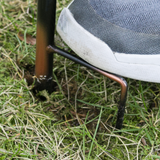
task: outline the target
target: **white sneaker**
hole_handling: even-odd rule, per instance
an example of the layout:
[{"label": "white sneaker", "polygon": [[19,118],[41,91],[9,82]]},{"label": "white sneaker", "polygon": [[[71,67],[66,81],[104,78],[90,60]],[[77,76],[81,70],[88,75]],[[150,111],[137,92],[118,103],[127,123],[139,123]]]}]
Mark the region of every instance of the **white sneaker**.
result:
[{"label": "white sneaker", "polygon": [[58,21],[57,30],[63,40],[67,43],[70,48],[74,51],[82,58],[86,61],[95,66],[103,70],[123,76],[139,80],[154,82],[160,82],[160,1],[158,0],[97,0],[74,0],[67,8],[63,9]]}]

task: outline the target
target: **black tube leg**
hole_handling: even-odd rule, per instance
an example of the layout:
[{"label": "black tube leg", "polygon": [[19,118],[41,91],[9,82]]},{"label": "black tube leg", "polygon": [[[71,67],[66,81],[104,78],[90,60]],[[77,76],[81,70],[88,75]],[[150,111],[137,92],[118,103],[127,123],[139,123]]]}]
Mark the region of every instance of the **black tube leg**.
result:
[{"label": "black tube leg", "polygon": [[118,113],[117,118],[116,127],[117,129],[121,129],[122,128],[124,115],[125,110],[125,106],[120,104],[118,108]]},{"label": "black tube leg", "polygon": [[85,61],[70,54],[54,46],[48,46],[47,49],[49,53],[53,53],[54,52],[71,60],[82,65],[99,73],[117,82],[121,85],[121,90],[120,103],[119,103],[117,119],[116,126],[117,129],[121,129],[123,124],[123,120],[125,109],[125,105],[126,101],[127,93],[128,86],[126,81],[121,77],[117,75],[115,75],[99,69],[86,62]]},{"label": "black tube leg", "polygon": [[125,107],[127,95],[127,91],[128,87],[127,82],[123,79],[122,78],[120,82],[121,88],[121,95],[120,102],[118,107],[118,111],[117,118],[116,127],[117,129],[121,129],[123,124],[124,115],[125,111]]},{"label": "black tube leg", "polygon": [[54,44],[54,33],[55,27],[56,7],[56,0],[38,0],[38,7],[37,26],[37,36],[36,41],[37,39],[36,46],[36,57],[35,74],[37,78],[36,87],[34,88],[38,91],[44,90],[45,89],[50,93],[52,92],[52,88],[53,66],[53,54],[48,54],[46,50],[46,47],[50,44]]}]

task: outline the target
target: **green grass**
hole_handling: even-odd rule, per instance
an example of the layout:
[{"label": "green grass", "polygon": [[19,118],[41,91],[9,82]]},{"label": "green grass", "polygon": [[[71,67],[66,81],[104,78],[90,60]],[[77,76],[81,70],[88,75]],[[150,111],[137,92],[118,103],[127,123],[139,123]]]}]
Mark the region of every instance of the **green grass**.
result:
[{"label": "green grass", "polygon": [[[20,31],[36,36],[36,21],[37,5],[36,1],[24,0],[0,0],[0,86],[0,160],[20,159],[29,160],[53,160],[108,160],[112,159],[129,160],[145,160],[160,159],[160,111],[158,103],[160,99],[159,93],[160,89],[160,84],[150,83],[127,79],[129,86],[124,123],[121,136],[118,131],[114,128],[116,120],[117,110],[117,106],[120,96],[120,87],[117,83],[105,78],[97,73],[93,72],[82,66],[76,64],[66,59],[55,54],[54,61],[54,80],[57,84],[56,91],[50,95],[43,90],[40,94],[46,97],[46,101],[41,101],[32,94],[31,89],[34,86],[28,86],[25,78],[27,64],[34,65],[35,61],[35,46],[28,45],[18,39],[17,34]],[[69,0],[58,0],[57,5],[57,14],[71,1]],[[57,34],[56,37],[56,44],[66,50],[70,50]]]}]

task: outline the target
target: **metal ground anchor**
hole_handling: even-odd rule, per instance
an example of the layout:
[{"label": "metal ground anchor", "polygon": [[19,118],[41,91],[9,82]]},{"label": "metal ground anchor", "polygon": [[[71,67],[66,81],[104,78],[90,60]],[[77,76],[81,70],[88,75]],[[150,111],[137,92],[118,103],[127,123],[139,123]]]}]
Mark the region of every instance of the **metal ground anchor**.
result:
[{"label": "metal ground anchor", "polygon": [[121,88],[121,93],[120,100],[118,108],[118,112],[117,117],[116,127],[117,129],[121,129],[123,124],[123,120],[125,111],[125,106],[126,102],[127,92],[128,87],[127,82],[123,78],[119,76],[102,70],[86,62],[80,58],[72,55],[69,53],[63,50],[58,48],[55,46],[48,45],[46,49],[48,53],[56,53],[75,62],[82,65],[99,73],[106,77],[107,77],[120,84]]}]

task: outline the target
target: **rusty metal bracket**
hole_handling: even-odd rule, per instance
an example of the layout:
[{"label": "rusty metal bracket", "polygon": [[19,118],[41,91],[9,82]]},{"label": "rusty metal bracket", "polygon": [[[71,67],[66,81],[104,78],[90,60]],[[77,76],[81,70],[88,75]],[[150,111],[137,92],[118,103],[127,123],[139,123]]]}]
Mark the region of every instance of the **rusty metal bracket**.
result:
[{"label": "rusty metal bracket", "polygon": [[120,100],[118,108],[118,112],[116,126],[117,129],[121,129],[123,124],[123,120],[125,111],[125,106],[127,94],[127,90],[128,86],[126,80],[121,77],[117,75],[104,71],[86,62],[82,59],[72,55],[69,53],[61,49],[56,47],[57,46],[52,46],[51,45],[47,46],[47,49],[46,49],[48,53],[56,53],[75,62],[80,64],[84,66],[101,74],[104,76],[109,78],[115,81],[120,84],[121,88],[121,93]]}]

